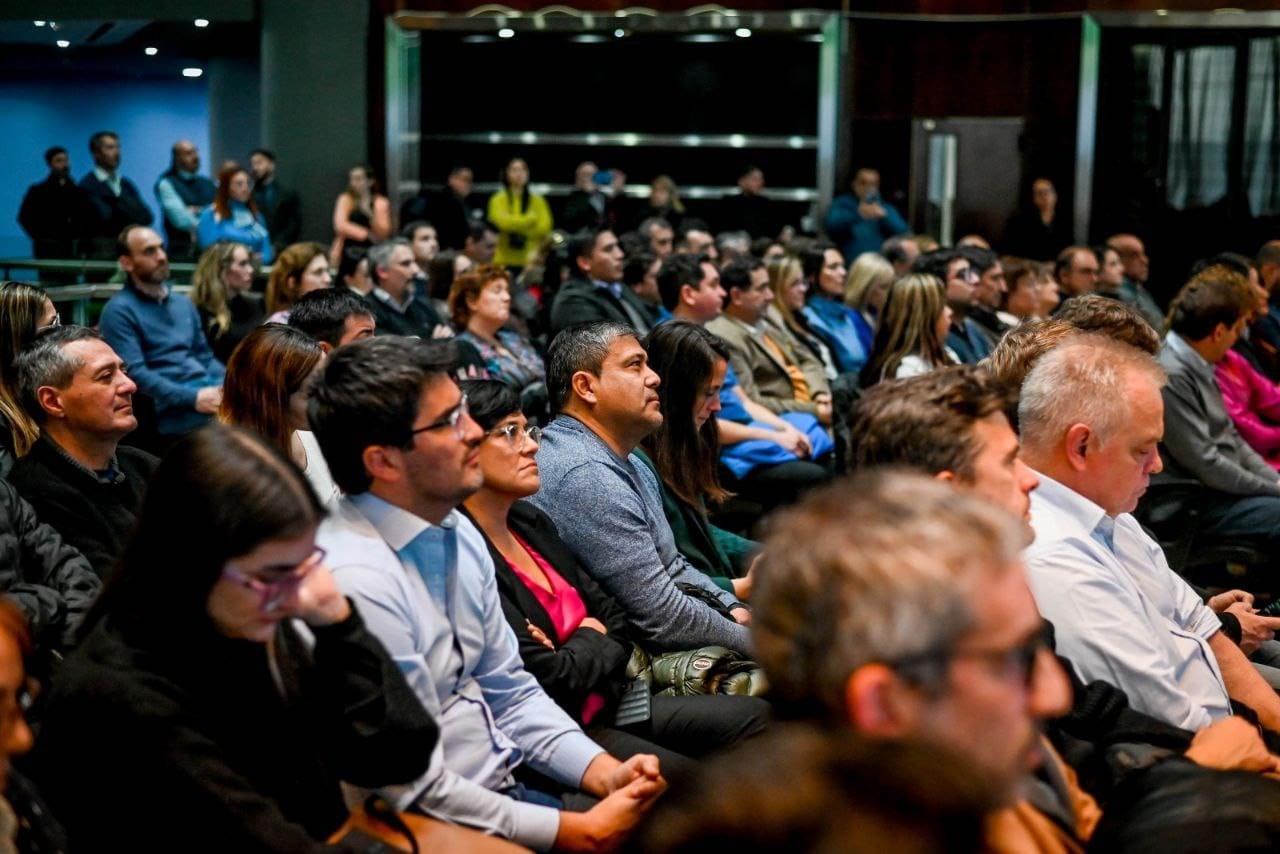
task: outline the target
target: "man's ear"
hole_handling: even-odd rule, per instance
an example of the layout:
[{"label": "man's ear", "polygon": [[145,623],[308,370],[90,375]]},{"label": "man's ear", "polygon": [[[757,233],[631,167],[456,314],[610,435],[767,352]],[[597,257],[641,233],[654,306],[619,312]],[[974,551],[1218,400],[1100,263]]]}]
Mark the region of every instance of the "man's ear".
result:
[{"label": "man's ear", "polygon": [[687,305],[693,305],[695,301],[694,296],[695,290],[694,286],[687,284],[681,286],[679,293],[679,303]]},{"label": "man's ear", "polygon": [[887,665],[874,663],[857,668],[848,678],[845,684],[845,702],[849,721],[858,732],[874,737],[897,738],[912,734],[918,717],[918,697]]},{"label": "man's ear", "polygon": [[334,346],[325,341],[318,341],[319,346],[324,354],[327,356],[334,350]]},{"label": "man's ear", "polygon": [[934,475],[934,479],[950,484],[954,484],[956,479],[955,473],[949,470],[943,470],[938,472]]},{"label": "man's ear", "polygon": [[584,403],[595,404],[597,400],[596,391],[597,377],[587,371],[576,371],[571,378],[571,390],[573,395],[581,399]]},{"label": "man's ear", "polygon": [[1097,436],[1087,424],[1075,423],[1066,432],[1065,450],[1069,464],[1077,471],[1083,470],[1086,464],[1086,455],[1097,450],[1096,446]]},{"label": "man's ear", "polygon": [[400,480],[403,469],[401,451],[393,447],[380,445],[370,445],[363,450],[361,455],[363,466],[371,478],[387,482],[396,482]]},{"label": "man's ear", "polygon": [[58,418],[64,417],[64,411],[58,390],[50,386],[42,386],[37,389],[36,394],[37,401],[43,410],[47,413],[49,417]]}]

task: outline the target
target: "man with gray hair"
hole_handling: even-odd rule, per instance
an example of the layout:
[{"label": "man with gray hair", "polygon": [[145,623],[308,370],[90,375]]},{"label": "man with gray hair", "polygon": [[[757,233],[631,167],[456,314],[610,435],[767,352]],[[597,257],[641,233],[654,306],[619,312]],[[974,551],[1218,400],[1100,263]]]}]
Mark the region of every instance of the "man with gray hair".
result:
[{"label": "man with gray hair", "polygon": [[1280,700],[1221,628],[1221,621],[1168,565],[1163,552],[1131,515],[1153,474],[1162,470],[1158,447],[1163,434],[1163,370],[1152,356],[1098,334],[1078,334],[1040,357],[1022,387],[1019,414],[1024,459],[1040,475],[1040,488],[1032,495],[1031,518],[1036,540],[1026,553],[1029,579],[1042,615],[1054,624],[1059,652],[1074,662],[1083,679],[1106,679],[1125,691],[1136,709],[1185,729],[1196,730],[1232,714],[1232,702],[1249,706],[1266,728],[1280,731]]},{"label": "man with gray hair", "polygon": [[646,354],[633,329],[618,322],[604,321],[567,328],[553,339],[548,355],[547,384],[556,417],[544,431],[538,458],[542,487],[531,500],[554,520],[562,537],[582,562],[584,567],[620,604],[646,644],[659,650],[681,650],[716,644],[749,655],[748,608],[694,567],[680,553],[664,512],[658,482],[652,471],[632,454],[643,438],[663,424],[658,395],[659,376],[648,366]]},{"label": "man with gray hair", "polygon": [[369,273],[374,285],[372,292],[365,297],[376,321],[376,334],[381,335],[397,335],[430,338],[450,337],[453,333],[427,301],[415,299],[415,281],[423,275],[415,258],[412,246],[406,238],[394,238],[373,246],[368,252]]}]

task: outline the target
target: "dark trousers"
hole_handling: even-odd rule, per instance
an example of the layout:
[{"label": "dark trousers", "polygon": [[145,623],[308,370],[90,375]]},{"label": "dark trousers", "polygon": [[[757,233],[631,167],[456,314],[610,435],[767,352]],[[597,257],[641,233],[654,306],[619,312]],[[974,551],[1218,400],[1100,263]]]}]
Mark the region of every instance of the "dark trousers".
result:
[{"label": "dark trousers", "polygon": [[832,470],[826,466],[806,460],[794,460],[774,465],[759,466],[740,479],[735,477],[722,465],[720,472],[723,485],[743,499],[760,504],[766,513],[777,508],[795,503],[805,492],[830,480],[832,476]]}]

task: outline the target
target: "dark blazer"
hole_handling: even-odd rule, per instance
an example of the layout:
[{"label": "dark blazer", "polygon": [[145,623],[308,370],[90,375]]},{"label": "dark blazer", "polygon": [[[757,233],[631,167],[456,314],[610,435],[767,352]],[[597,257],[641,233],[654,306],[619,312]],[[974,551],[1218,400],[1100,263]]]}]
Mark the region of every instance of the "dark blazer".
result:
[{"label": "dark blazer", "polygon": [[121,194],[117,197],[108,185],[98,179],[92,170],[81,179],[79,186],[85,192],[90,210],[90,218],[87,224],[87,234],[92,237],[115,239],[124,227],[132,224],[151,225],[154,217],[133,182],[121,176]]},{"label": "dark blazer", "polygon": [[625,672],[633,647],[629,622],[618,604],[583,570],[567,545],[562,541],[552,519],[526,500],[515,503],[508,517],[509,528],[535,550],[581,595],[588,615],[602,622],[608,630],[607,636],[590,629],[579,629],[553,651],[534,639],[527,626],[529,621],[554,641],[557,635],[547,612],[486,535],[485,540],[493,560],[503,614],[515,632],[524,664],[550,697],[580,724],[584,700],[590,693],[601,693],[611,707],[625,685]]},{"label": "dark blazer", "polygon": [[297,192],[286,188],[273,179],[268,185],[255,186],[253,193],[254,200],[265,220],[273,248],[277,257],[281,249],[297,241],[301,232],[302,219],[300,199]]},{"label": "dark blazer", "polygon": [[624,285],[622,289],[623,299],[616,298],[609,289],[598,287],[590,280],[583,277],[575,277],[568,280],[556,293],[551,310],[551,336],[566,328],[586,323],[606,320],[618,322],[633,327],[642,336],[648,332],[646,321],[649,309]]}]

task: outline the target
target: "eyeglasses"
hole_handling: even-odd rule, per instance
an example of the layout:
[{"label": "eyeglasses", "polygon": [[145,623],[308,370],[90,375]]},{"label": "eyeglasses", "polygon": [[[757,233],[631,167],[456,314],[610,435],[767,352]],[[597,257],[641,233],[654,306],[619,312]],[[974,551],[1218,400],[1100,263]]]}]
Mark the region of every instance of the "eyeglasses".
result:
[{"label": "eyeglasses", "polygon": [[36,333],[39,333],[49,329],[57,328],[61,326],[60,313],[56,311],[51,323],[37,327]]},{"label": "eyeglasses", "polygon": [[486,432],[486,436],[502,436],[514,450],[519,451],[523,449],[528,441],[532,441],[536,444],[540,443],[543,430],[539,426],[530,424],[521,429],[517,423],[512,422]]},{"label": "eyeglasses", "polygon": [[321,547],[316,547],[312,553],[300,563],[295,566],[285,566],[267,567],[260,571],[265,575],[270,576],[270,580],[244,573],[227,564],[222,571],[222,576],[247,589],[258,593],[261,598],[260,609],[265,612],[273,610],[291,593],[314,568],[322,563],[327,551]]},{"label": "eyeglasses", "polygon": [[469,415],[469,408],[467,395],[463,393],[459,403],[439,420],[429,425],[411,430],[409,435],[413,437],[420,433],[440,429],[446,427],[453,427],[456,439],[461,440],[465,438],[465,430],[464,417]]},{"label": "eyeglasses", "polygon": [[901,670],[910,670],[924,665],[946,663],[959,658],[976,658],[986,661],[993,670],[1002,676],[1019,682],[1029,690],[1032,684],[1040,652],[1049,648],[1049,627],[1044,625],[1024,642],[1012,647],[1000,648],[965,647],[938,649],[884,662]]}]

